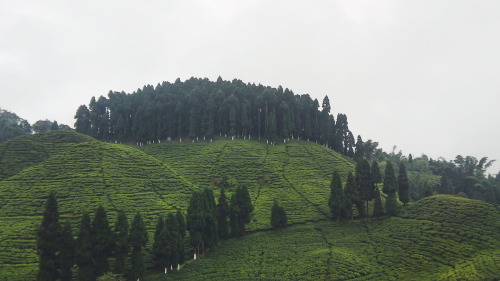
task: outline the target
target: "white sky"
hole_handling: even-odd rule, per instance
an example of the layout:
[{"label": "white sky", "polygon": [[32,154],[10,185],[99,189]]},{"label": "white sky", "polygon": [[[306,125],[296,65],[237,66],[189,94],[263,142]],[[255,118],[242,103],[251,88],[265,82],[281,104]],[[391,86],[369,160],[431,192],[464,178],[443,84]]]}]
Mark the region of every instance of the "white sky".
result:
[{"label": "white sky", "polygon": [[144,85],[193,77],[207,77],[214,81],[219,75],[226,80],[238,79],[276,87],[280,85],[299,94],[307,93],[321,101],[325,95],[329,95],[333,114],[346,113],[352,133],[379,142],[381,147],[390,151],[394,144],[405,153],[452,159],[458,154],[489,157],[499,161],[490,172],[497,173],[500,168],[500,109],[500,1],[372,1],[234,1],[226,0],[172,1],[18,1],[0,0],[0,106],[32,122],[41,119],[55,120],[72,126],[74,113],[80,104],[87,104],[92,96],[106,95],[109,90],[131,92]]}]

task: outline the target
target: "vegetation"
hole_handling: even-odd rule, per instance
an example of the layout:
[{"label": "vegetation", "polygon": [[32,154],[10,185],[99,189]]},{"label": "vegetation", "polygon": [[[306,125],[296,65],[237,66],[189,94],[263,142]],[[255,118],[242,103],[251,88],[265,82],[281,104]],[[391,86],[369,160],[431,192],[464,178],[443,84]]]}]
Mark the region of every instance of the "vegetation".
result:
[{"label": "vegetation", "polygon": [[[345,222],[319,222],[291,226],[279,232],[258,232],[239,239],[232,239],[222,242],[202,259],[188,263],[180,272],[167,276],[176,280],[192,280],[203,276],[204,280],[234,280],[238,279],[259,280],[347,280],[380,280],[381,276],[388,280],[493,280],[500,275],[500,214],[498,206],[479,201],[452,196],[439,195],[426,198],[407,206],[399,216],[381,220]],[[162,274],[146,280],[164,280]]]},{"label": "vegetation", "polygon": [[285,228],[287,225],[287,216],[285,211],[283,207],[279,206],[277,201],[275,199],[271,212],[271,216],[270,221],[271,219],[271,226],[274,228]]}]

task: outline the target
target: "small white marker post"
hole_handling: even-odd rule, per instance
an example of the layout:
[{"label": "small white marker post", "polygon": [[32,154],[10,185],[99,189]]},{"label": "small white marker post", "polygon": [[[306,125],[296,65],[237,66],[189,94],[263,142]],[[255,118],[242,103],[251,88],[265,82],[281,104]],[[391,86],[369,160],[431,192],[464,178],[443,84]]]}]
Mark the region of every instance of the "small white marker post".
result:
[{"label": "small white marker post", "polygon": [[180,268],[180,264],[179,263],[177,269],[179,272]]},{"label": "small white marker post", "polygon": [[198,259],[197,258],[196,253],[194,253],[194,260]]},{"label": "small white marker post", "polygon": [[167,268],[165,266],[165,274],[167,274]]}]

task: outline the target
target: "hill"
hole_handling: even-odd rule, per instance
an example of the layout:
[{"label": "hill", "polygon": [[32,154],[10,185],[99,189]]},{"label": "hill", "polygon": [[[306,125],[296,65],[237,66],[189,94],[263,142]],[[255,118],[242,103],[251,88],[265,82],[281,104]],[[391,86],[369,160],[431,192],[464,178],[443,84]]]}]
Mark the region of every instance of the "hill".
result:
[{"label": "hill", "polygon": [[285,207],[292,223],[323,219],[328,215],[327,201],[332,171],[337,168],[344,176],[353,168],[353,164],[328,148],[307,142],[297,141],[272,146],[261,142],[244,140],[186,143],[168,142],[140,147],[104,143],[70,131],[55,131],[42,135],[29,135],[18,137],[0,145],[2,166],[6,172],[0,182],[0,252],[0,276],[18,280],[31,280],[37,269],[37,257],[35,239],[36,230],[41,221],[44,203],[49,192],[53,190],[57,192],[62,221],[71,221],[75,233],[82,211],[93,212],[99,203],[108,210],[108,218],[113,224],[116,209],[124,209],[130,219],[138,211],[144,215],[151,239],[157,216],[178,208],[185,211],[193,188],[209,185],[226,174],[233,183],[248,185],[255,208],[255,215],[248,229],[269,228],[270,209],[274,199],[279,199]]},{"label": "hill", "polygon": [[[284,230],[255,233],[242,238],[225,241],[203,258],[188,263],[181,271],[169,274],[169,280],[194,280],[202,276],[206,280],[404,280],[493,280],[500,276],[500,208],[485,202],[446,195],[439,195],[426,198],[412,204],[398,217],[383,219],[373,219],[366,223],[361,221],[345,222],[319,222],[293,226]],[[163,280],[163,273],[147,280]]]}]

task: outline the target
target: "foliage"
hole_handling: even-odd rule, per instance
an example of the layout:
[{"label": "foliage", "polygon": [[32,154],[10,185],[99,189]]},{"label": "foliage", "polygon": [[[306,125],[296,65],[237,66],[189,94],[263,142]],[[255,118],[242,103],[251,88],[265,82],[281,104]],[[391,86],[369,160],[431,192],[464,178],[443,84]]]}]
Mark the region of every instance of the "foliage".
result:
[{"label": "foliage", "polygon": [[28,121],[25,120],[16,115],[16,114],[0,108],[0,143],[1,143],[17,136],[25,135],[26,134],[30,134],[32,130],[31,126]]},{"label": "foliage", "polygon": [[271,216],[270,221],[272,227],[275,228],[285,228],[287,225],[287,216],[285,211],[283,207],[278,205],[278,203],[275,199],[271,212]]},{"label": "foliage", "polygon": [[42,221],[37,233],[37,244],[40,258],[39,261],[39,272],[38,270],[37,280],[54,280],[59,278],[59,253],[61,249],[60,239],[61,235],[61,227],[59,221],[59,213],[55,193],[51,192],[48,197]]},{"label": "foliage", "polygon": [[229,216],[229,207],[225,193],[225,189],[223,187],[220,191],[220,193],[217,206],[217,219],[218,231],[218,235],[220,239],[226,239],[229,235],[228,214]]},{"label": "foliage", "polygon": [[108,258],[112,256],[113,250],[115,246],[115,238],[111,229],[109,225],[106,212],[103,206],[101,204],[96,210],[94,219],[92,222],[92,237],[93,261],[95,273],[93,274],[96,276],[100,276],[105,273],[109,271],[109,267]]},{"label": "foliage", "polygon": [[383,191],[386,195],[387,194],[393,193],[397,191],[397,185],[394,168],[391,162],[387,162],[385,169],[385,173],[383,187]]},{"label": "foliage", "polygon": [[[266,231],[253,233],[240,239],[231,239],[222,242],[204,258],[188,264],[180,271],[175,274],[175,280],[195,280],[203,276],[204,280],[378,280],[493,280],[500,275],[500,240],[499,229],[500,213],[497,206],[480,201],[442,195],[429,197],[413,203],[404,208],[399,216],[380,220],[345,222],[316,222],[290,226],[281,231]],[[162,274],[146,279],[151,281],[164,279]]]},{"label": "foliage", "polygon": [[399,199],[405,206],[409,201],[409,182],[406,170],[406,168],[405,164],[401,163],[399,167],[399,172],[397,180],[398,193]]},{"label": "foliage", "polygon": [[114,268],[114,272],[118,274],[125,274],[125,260],[130,250],[130,246],[128,238],[129,234],[129,226],[127,218],[125,213],[123,210],[119,210],[117,216],[114,228],[115,245],[114,250],[115,264]]},{"label": "foliage", "polygon": [[331,184],[330,185],[330,195],[328,203],[332,217],[337,220],[342,219],[348,217],[349,213],[348,207],[349,208],[346,196],[342,187],[342,182],[339,173],[336,171],[334,171]]},{"label": "foliage", "polygon": [[142,278],[144,276],[145,268],[142,251],[148,240],[148,234],[147,234],[144,222],[140,213],[137,213],[134,218],[131,224],[130,233],[129,239],[132,251],[131,258],[131,271],[130,275],[133,280]]},{"label": "foliage", "polygon": [[88,213],[83,213],[76,242],[75,249],[75,262],[78,267],[78,279],[82,281],[91,281],[95,279],[94,275],[93,264],[93,251],[92,236],[91,221],[90,217]]},{"label": "foliage", "polygon": [[377,187],[375,190],[375,197],[373,211],[373,216],[375,217],[379,217],[385,215],[381,199],[380,191]]}]

